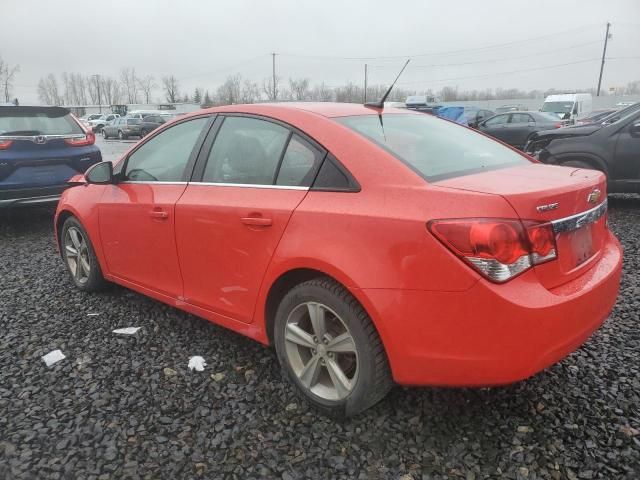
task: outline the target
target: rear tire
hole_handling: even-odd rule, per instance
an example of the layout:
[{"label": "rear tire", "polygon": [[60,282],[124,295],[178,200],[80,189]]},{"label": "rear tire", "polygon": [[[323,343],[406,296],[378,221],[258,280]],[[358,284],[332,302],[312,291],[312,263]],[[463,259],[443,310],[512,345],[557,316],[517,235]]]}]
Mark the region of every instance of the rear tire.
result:
[{"label": "rear tire", "polygon": [[375,327],[366,312],[356,299],[340,284],[326,277],[320,277],[300,284],[290,290],[282,300],[276,313],[274,329],[275,345],[279,361],[285,374],[303,396],[321,411],[335,417],[346,417],[354,415],[372,406],[382,399],[393,386],[392,376],[384,347]]},{"label": "rear tire", "polygon": [[60,235],[60,247],[65,264],[73,282],[77,288],[84,291],[91,292],[103,290],[108,284],[104,278],[94,249],[87,233],[85,229],[75,217],[71,216],[65,220]]}]

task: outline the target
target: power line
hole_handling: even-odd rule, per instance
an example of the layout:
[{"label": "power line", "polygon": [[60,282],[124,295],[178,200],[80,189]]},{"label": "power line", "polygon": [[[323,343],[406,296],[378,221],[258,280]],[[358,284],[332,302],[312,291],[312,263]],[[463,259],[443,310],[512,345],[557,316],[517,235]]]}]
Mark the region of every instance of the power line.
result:
[{"label": "power line", "polygon": [[401,59],[422,57],[451,55],[461,53],[474,52],[499,48],[525,43],[540,39],[553,37],[564,34],[599,26],[599,24],[590,24],[563,31],[545,35],[509,42],[468,49],[453,50],[440,52],[423,53],[411,55],[377,56],[346,57],[340,56],[309,55],[290,53],[279,53],[279,55],[293,57],[315,59],[333,59],[354,61],[388,59]]},{"label": "power line", "polygon": [[578,61],[532,68],[486,74],[476,75],[461,77],[456,77],[444,79],[426,80],[407,82],[399,82],[399,84],[406,85],[413,84],[436,83],[444,82],[448,81],[468,79],[488,77],[500,75],[504,75],[549,69],[554,68],[592,62],[601,60],[598,58],[589,59]]},{"label": "power line", "polygon": [[266,57],[266,54],[261,54],[261,55],[247,59],[229,66],[219,69],[211,71],[180,78],[179,80],[182,81],[187,80],[198,77],[213,75],[230,71],[238,67],[246,64]]},{"label": "power line", "polygon": [[[515,57],[498,58],[467,62],[443,64],[436,64],[414,65],[410,68],[422,68],[445,67],[458,66],[473,65],[487,63],[494,63],[504,61],[516,60],[525,58],[529,58],[572,49],[594,44],[600,44],[599,40],[595,41],[587,42],[571,46],[527,55],[522,55]],[[369,65],[370,68],[398,68],[394,65]]]}]

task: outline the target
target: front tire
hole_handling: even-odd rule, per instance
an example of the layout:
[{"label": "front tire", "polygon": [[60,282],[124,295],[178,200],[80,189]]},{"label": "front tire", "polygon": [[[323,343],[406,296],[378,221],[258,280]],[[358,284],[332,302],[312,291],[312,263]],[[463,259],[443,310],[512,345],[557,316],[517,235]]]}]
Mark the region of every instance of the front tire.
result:
[{"label": "front tire", "polygon": [[393,385],[389,364],[380,338],[371,320],[360,304],[343,286],[328,278],[321,277],[303,283],[290,290],[281,301],[276,314],[274,329],[275,345],[279,361],[285,373],[306,399],[322,411],[336,417],[346,417],[354,415],[370,407],[382,399]]},{"label": "front tire", "polygon": [[68,217],[64,223],[61,231],[60,244],[62,255],[73,282],[80,290],[91,292],[102,290],[106,287],[107,283],[102,274],[100,266],[93,247],[85,229],[75,217]]},{"label": "front tire", "polygon": [[127,136],[123,134],[123,132],[122,131],[118,131],[118,136],[119,140],[123,140],[127,139]]},{"label": "front tire", "polygon": [[102,135],[104,140],[107,140],[109,137],[105,129],[103,127],[102,131]]}]

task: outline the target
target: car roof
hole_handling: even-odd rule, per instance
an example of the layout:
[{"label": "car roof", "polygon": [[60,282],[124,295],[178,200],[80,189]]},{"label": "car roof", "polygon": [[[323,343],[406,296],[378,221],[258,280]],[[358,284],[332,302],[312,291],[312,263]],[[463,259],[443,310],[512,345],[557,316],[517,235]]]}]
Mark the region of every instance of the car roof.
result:
[{"label": "car roof", "polygon": [[[338,117],[364,115],[377,115],[381,109],[365,107],[361,104],[329,102],[284,102],[282,103],[244,104],[234,105],[230,105],[205,109],[204,112],[227,112],[250,113],[268,115],[276,115],[280,112],[293,111],[303,111],[312,113],[329,118]],[[414,114],[410,110],[397,108],[383,108],[382,113]],[[202,113],[203,111],[191,113],[193,114]]]}]

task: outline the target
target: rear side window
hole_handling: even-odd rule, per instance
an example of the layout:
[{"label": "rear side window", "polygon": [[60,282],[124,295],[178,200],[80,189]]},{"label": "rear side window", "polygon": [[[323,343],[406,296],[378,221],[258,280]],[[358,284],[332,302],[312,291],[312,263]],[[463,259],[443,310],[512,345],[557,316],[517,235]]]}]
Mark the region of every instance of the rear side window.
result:
[{"label": "rear side window", "polygon": [[254,118],[242,117],[227,117],[220,128],[208,158],[203,177],[203,182],[241,184],[272,185],[281,156],[287,139],[289,135],[289,130],[275,123]]},{"label": "rear side window", "polygon": [[67,110],[60,108],[40,108],[18,107],[0,107],[0,135],[59,135],[80,134],[84,133],[82,129],[71,117]]},{"label": "rear side window", "polygon": [[510,123],[525,123],[532,122],[534,121],[532,117],[530,115],[521,113],[514,113],[511,115],[511,119]]},{"label": "rear side window", "polygon": [[314,178],[317,167],[322,160],[322,153],[308,142],[297,135],[294,134],[291,138],[281,164],[278,174],[276,184],[284,186],[310,186]]},{"label": "rear side window", "polygon": [[127,119],[127,124],[130,125],[137,125],[141,123],[141,120],[137,118],[133,118],[131,119]]},{"label": "rear side window", "polygon": [[152,138],[131,154],[127,161],[125,179],[131,181],[139,181],[152,182],[156,181],[171,182],[182,181],[185,168],[195,145],[204,126],[209,118],[203,117],[183,122],[167,129]]},{"label": "rear side window", "polygon": [[435,181],[468,174],[497,169],[530,162],[525,157],[489,138],[459,125],[427,115],[409,114],[383,114],[381,118],[377,115],[366,115],[337,118],[336,120],[380,146],[388,151],[428,181]]}]

